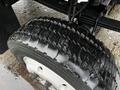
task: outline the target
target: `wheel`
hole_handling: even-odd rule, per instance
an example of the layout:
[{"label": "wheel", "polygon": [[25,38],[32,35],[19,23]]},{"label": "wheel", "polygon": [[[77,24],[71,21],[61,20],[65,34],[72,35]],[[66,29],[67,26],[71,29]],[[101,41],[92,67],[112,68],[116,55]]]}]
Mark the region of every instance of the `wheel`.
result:
[{"label": "wheel", "polygon": [[115,78],[118,71],[113,57],[108,49],[105,48],[101,42],[95,39],[95,37],[88,33],[84,29],[84,27],[76,25],[75,23],[70,24],[66,21],[54,18],[42,17],[38,18],[30,21],[22,27],[11,36],[8,41],[8,46],[12,52],[22,64],[24,64],[29,72],[37,74],[40,78],[43,85],[46,89],[44,90],[115,90],[112,88],[115,88],[116,84]]}]

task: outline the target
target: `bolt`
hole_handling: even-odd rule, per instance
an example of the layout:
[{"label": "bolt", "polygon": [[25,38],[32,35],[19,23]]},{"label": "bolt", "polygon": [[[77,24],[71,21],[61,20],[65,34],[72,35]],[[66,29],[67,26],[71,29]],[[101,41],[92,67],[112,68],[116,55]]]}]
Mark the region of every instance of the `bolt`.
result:
[{"label": "bolt", "polygon": [[62,84],[60,87],[60,90],[66,90],[67,89],[67,85],[66,84]]},{"label": "bolt", "polygon": [[40,65],[38,68],[39,71],[42,71],[43,69]]}]

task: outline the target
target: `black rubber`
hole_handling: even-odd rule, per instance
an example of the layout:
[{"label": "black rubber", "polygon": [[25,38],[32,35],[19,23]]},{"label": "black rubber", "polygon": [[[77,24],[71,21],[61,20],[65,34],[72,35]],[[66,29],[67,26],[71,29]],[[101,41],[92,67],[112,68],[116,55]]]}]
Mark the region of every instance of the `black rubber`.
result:
[{"label": "black rubber", "polygon": [[[22,41],[26,41],[24,40],[30,39],[29,43],[30,42],[32,42],[39,41],[38,45],[39,47],[39,44],[49,45],[48,47],[52,49],[57,50],[62,54],[67,55],[69,56],[69,60],[84,70],[88,71],[90,75],[94,75],[95,76],[90,76],[91,79],[94,78],[98,79],[99,81],[98,87],[102,88],[104,90],[115,90],[111,87],[113,87],[113,82],[116,83],[115,79],[117,70],[117,68],[115,64],[114,57],[113,57],[108,49],[104,47],[104,45],[98,40],[96,40],[94,36],[87,32],[83,26],[79,26],[74,23],[69,23],[66,21],[54,18],[42,17],[32,20],[26,24],[17,31],[10,37],[8,41],[8,45],[11,50],[16,57],[18,57],[22,62],[22,57],[26,55],[31,56],[29,57],[36,58],[39,62],[43,62],[45,64],[49,64],[48,67],[52,68],[54,71],[58,73],[61,77],[65,78],[70,84],[76,88],[76,90],[90,90],[81,80],[81,79],[75,76],[75,72],[72,72],[68,69],[61,69],[66,67],[65,66],[65,65],[62,66],[54,60],[49,57],[40,51],[37,50],[37,47],[33,47],[28,45],[29,44],[24,44]],[[45,59],[42,61],[40,58],[40,57]],[[49,60],[45,58],[50,58]],[[60,66],[58,69],[59,64]],[[23,40],[21,41],[18,40]],[[50,59],[50,63],[49,61]],[[53,67],[52,65],[53,63]]]}]

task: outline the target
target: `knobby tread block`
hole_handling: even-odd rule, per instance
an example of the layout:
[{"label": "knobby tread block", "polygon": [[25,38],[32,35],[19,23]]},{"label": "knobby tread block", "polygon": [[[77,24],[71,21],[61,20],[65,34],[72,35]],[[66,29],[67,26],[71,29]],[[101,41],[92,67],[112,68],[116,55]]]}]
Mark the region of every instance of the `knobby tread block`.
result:
[{"label": "knobby tread block", "polygon": [[9,41],[12,40],[16,41],[16,42],[22,38],[23,42],[24,41],[29,38],[31,43],[32,42],[39,41],[40,44],[49,45],[50,48],[58,50],[60,54],[61,53],[69,56],[69,60],[84,70],[89,71],[90,75],[94,74],[94,77],[90,77],[93,78],[97,78],[99,81],[99,86],[107,90],[111,88],[112,84],[115,80],[114,80],[117,70],[117,68],[115,64],[114,57],[113,57],[108,49],[104,47],[103,43],[96,39],[95,36],[92,35],[85,30],[84,26],[78,26],[77,24],[73,23],[72,24],[67,22],[68,21],[61,20],[56,18],[40,17],[29,22],[13,34],[9,39]]}]

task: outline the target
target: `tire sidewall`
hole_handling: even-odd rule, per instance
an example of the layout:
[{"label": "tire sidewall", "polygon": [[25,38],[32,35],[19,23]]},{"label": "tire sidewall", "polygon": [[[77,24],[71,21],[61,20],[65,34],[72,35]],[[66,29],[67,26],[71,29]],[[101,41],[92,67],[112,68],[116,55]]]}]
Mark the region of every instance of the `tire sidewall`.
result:
[{"label": "tire sidewall", "polygon": [[30,47],[22,43],[12,41],[14,42],[11,43],[9,40],[8,44],[10,42],[11,44],[9,44],[10,46],[8,47],[11,47],[11,51],[17,58],[20,63],[26,66],[23,60],[23,56],[24,57],[26,56],[31,58],[35,60],[40,63],[41,63],[49,68],[65,80],[77,90],[92,90],[80,79],[79,79],[71,72],[64,67],[62,67],[64,66],[58,63],[54,60],[46,55],[42,55],[44,54],[39,51],[35,50],[35,48]]}]

